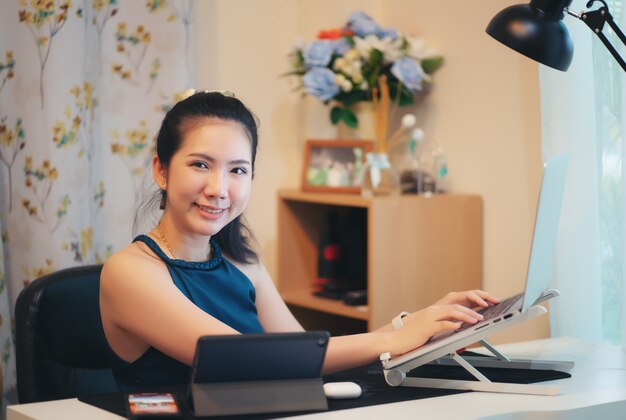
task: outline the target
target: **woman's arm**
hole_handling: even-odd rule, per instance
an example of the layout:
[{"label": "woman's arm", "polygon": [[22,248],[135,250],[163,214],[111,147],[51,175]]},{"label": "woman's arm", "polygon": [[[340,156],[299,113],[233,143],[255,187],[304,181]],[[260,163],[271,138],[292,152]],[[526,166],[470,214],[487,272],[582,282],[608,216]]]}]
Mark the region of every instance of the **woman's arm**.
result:
[{"label": "woman's arm", "polygon": [[151,346],[168,355],[188,365],[192,364],[198,337],[210,334],[237,334],[237,331],[201,310],[184,296],[173,283],[168,271],[162,263],[131,248],[111,256],[105,264],[101,275],[100,296],[101,315],[106,336],[109,343],[119,356],[128,361],[133,361],[140,356]]},{"label": "woman's arm", "polygon": [[[323,371],[326,374],[367,364],[377,360],[382,353],[390,352],[393,357],[408,352],[424,344],[429,338],[438,333],[459,328],[462,322],[473,324],[479,321],[483,317],[470,308],[485,307],[493,303],[497,303],[498,299],[481,290],[474,290],[463,292],[453,292],[448,294],[434,305],[403,317],[403,327],[394,331],[390,324],[370,333],[331,337],[327,351]],[[269,274],[261,263],[252,265],[237,265],[251,280],[255,286],[257,298],[256,303],[259,318],[266,332],[281,332],[304,331],[301,326],[291,313],[279,294]]]},{"label": "woman's arm", "polygon": [[[498,298],[482,290],[477,289],[463,292],[451,292],[438,301],[435,305],[445,305],[456,304],[472,308],[485,308],[500,301]],[[376,330],[376,332],[393,331],[391,324],[390,322],[384,326]]]},{"label": "woman's arm", "polygon": [[292,332],[305,331],[295,318],[280,295],[272,279],[264,265],[260,262],[255,264],[240,264],[234,263],[252,282],[255,288],[256,294],[256,304],[259,320],[265,332]]},{"label": "woman's arm", "polygon": [[388,352],[393,356],[401,355],[422,345],[432,336],[440,332],[457,329],[463,321],[472,324],[477,322],[482,317],[470,309],[459,305],[444,305],[440,306],[432,306],[417,312],[407,315],[403,320],[404,326],[397,330],[387,328],[369,333],[336,337],[332,337],[329,344],[324,364],[323,373],[326,374],[355,367],[373,362],[379,358],[380,354]]}]

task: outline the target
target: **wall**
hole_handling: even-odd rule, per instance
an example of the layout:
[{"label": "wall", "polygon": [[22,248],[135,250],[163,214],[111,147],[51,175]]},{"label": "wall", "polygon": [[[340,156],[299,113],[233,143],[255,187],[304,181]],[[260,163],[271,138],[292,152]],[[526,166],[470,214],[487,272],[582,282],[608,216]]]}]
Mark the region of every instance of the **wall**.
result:
[{"label": "wall", "polygon": [[[328,109],[311,98],[303,98],[291,91],[294,81],[279,76],[289,70],[288,53],[298,39],[311,41],[319,29],[342,25],[351,11],[364,10],[384,26],[391,26],[425,39],[428,46],[438,49],[445,56],[446,64],[435,76],[435,87],[417,111],[417,117],[427,136],[441,144],[447,151],[452,191],[482,195],[484,203],[484,288],[503,297],[520,291],[525,277],[536,202],[541,173],[539,92],[537,64],[507,49],[486,35],[484,30],[491,17],[501,9],[513,3],[509,0],[484,0],[477,2],[442,0],[435,2],[408,0],[232,0],[197,1],[198,87],[203,88],[232,90],[256,112],[261,121],[261,147],[257,163],[254,194],[246,215],[255,232],[269,273],[276,274],[276,192],[280,187],[298,187],[304,141],[308,138],[336,137],[336,129],[328,124]],[[546,321],[529,325],[498,337],[496,342],[547,335]]]}]

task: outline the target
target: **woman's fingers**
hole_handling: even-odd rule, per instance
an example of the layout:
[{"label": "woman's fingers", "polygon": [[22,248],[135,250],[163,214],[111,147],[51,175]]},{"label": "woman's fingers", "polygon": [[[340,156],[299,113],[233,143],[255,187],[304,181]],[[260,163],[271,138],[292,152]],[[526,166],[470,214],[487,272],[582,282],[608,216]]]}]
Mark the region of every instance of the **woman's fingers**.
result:
[{"label": "woman's fingers", "polygon": [[467,301],[471,304],[484,308],[489,306],[490,304],[494,304],[499,302],[498,298],[482,290],[473,290],[467,292],[465,297]]},{"label": "woman's fingers", "polygon": [[394,354],[400,354],[422,345],[431,337],[438,333],[459,329],[463,323],[474,325],[485,317],[470,308],[484,308],[499,302],[498,298],[480,289],[461,292],[451,292],[434,305],[406,316],[403,320],[404,327],[394,332],[397,339]]},{"label": "woman's fingers", "polygon": [[394,354],[401,354],[424,344],[429,338],[438,333],[459,329],[463,323],[473,325],[483,319],[482,315],[464,305],[456,303],[434,305],[410,314],[403,319],[404,327],[394,332],[399,338],[398,344],[394,351]]},{"label": "woman's fingers", "polygon": [[452,305],[445,307],[445,315],[447,319],[459,320],[468,323],[473,324],[483,319],[483,315],[480,314],[467,307],[458,304],[456,305]]},{"label": "woman's fingers", "polygon": [[479,289],[461,292],[453,292],[449,293],[442,299],[437,304],[460,304],[466,306],[473,306],[486,307],[492,304],[498,303],[501,300],[489,293]]},{"label": "woman's fingers", "polygon": [[501,302],[499,298],[485,291],[481,290],[474,290],[473,292],[484,301],[489,304],[493,304]]},{"label": "woman's fingers", "polygon": [[451,305],[442,305],[432,306],[426,309],[431,314],[427,317],[432,321],[445,321],[443,320],[458,321],[473,324],[483,319],[484,316],[465,306],[457,304],[453,304]]}]

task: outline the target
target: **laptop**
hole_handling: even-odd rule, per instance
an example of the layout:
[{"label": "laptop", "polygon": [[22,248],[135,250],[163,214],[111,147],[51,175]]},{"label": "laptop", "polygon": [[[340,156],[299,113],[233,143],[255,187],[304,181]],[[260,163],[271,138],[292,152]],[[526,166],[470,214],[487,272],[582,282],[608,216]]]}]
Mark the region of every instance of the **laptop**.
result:
[{"label": "laptop", "polygon": [[383,369],[392,369],[400,366],[414,368],[456,351],[466,346],[477,342],[493,334],[514,324],[546,312],[545,308],[534,305],[559,295],[557,290],[548,290],[552,271],[561,207],[568,163],[567,157],[563,155],[549,159],[544,165],[541,188],[536,213],[535,223],[524,291],[480,311],[484,316],[483,320],[474,325],[464,324],[457,330],[435,335],[424,345],[408,353],[389,359],[383,360]]}]

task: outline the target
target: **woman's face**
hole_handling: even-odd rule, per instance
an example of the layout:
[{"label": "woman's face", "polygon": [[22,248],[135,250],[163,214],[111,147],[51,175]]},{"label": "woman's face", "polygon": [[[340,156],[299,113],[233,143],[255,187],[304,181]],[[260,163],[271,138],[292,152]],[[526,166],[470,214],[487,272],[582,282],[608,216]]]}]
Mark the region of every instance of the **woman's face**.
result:
[{"label": "woman's face", "polygon": [[181,146],[172,157],[168,168],[164,168],[156,161],[155,174],[157,183],[162,189],[164,181],[167,194],[166,212],[174,224],[183,232],[204,236],[213,236],[243,212],[249,200],[252,180],[251,143],[243,126],[235,122],[206,118],[185,131]]}]

